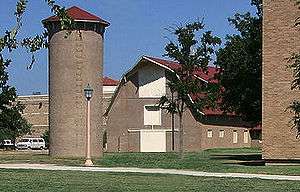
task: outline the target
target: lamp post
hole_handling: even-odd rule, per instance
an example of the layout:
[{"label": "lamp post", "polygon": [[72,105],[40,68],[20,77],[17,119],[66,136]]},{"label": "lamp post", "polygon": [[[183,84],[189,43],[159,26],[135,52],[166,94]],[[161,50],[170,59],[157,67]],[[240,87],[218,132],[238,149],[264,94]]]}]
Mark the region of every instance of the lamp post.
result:
[{"label": "lamp post", "polygon": [[92,160],[91,159],[90,149],[91,141],[90,118],[90,101],[92,97],[93,93],[93,90],[89,84],[84,89],[84,93],[87,100],[87,117],[86,134],[86,157],[85,166],[92,166],[93,164]]}]

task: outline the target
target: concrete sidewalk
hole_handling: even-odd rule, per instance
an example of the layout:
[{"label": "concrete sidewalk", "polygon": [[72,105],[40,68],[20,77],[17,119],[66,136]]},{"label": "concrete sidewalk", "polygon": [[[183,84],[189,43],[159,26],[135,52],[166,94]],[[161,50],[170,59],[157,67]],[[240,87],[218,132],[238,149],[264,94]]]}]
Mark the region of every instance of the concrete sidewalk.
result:
[{"label": "concrete sidewalk", "polygon": [[296,181],[300,181],[300,176],[276,175],[257,174],[237,173],[215,173],[211,172],[193,171],[184,170],[166,169],[156,169],[140,168],[110,167],[112,168],[106,167],[87,167],[65,166],[61,166],[49,164],[0,164],[0,169],[26,169],[37,170],[66,171],[80,171],[103,172],[127,173],[134,173],[157,174],[165,174],[182,175],[186,176],[209,177],[242,178],[252,179],[252,178],[272,180],[283,180]]}]

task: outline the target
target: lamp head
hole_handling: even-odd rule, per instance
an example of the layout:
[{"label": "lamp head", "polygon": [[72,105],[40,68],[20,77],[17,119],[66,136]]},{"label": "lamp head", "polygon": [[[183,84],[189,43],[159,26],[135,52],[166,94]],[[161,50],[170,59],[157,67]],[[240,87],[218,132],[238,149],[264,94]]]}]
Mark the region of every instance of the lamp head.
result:
[{"label": "lamp head", "polygon": [[92,87],[88,84],[84,89],[84,93],[87,100],[90,100],[91,99],[93,95],[93,91]]}]

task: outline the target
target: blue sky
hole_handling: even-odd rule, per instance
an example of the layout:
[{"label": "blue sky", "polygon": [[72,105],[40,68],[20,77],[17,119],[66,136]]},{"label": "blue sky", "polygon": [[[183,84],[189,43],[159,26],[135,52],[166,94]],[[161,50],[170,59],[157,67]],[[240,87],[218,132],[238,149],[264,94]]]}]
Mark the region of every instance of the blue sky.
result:
[{"label": "blue sky", "polygon": [[[228,34],[237,33],[228,23],[227,18],[234,15],[236,12],[243,13],[247,11],[253,12],[254,8],[250,6],[250,0],[55,0],[61,5],[68,7],[75,5],[84,9],[110,22],[111,26],[107,30],[105,35],[104,50],[104,75],[117,79],[133,65],[141,55],[147,55],[161,57],[164,53],[164,47],[168,41],[165,37],[171,35],[164,28],[174,25],[178,25],[193,21],[199,18],[204,18],[207,30],[212,30],[214,34],[222,38]],[[33,91],[48,92],[48,57],[47,50],[40,51],[37,55],[37,61],[32,70],[27,70],[26,67],[30,60],[30,54],[21,49],[9,55],[13,58],[13,63],[9,68],[10,84],[16,87],[19,95],[31,94]],[[31,36],[43,31],[41,20],[51,15],[51,13],[44,0],[29,0],[28,9],[24,17],[24,22],[20,37]],[[15,24],[13,14],[15,7],[16,0],[2,0],[0,3],[0,32],[1,34]]]}]

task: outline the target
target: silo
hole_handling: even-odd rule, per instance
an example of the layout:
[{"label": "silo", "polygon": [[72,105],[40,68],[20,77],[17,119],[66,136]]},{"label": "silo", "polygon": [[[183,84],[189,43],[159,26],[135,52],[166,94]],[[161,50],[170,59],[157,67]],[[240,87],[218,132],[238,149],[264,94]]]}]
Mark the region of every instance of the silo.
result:
[{"label": "silo", "polygon": [[103,74],[103,44],[105,28],[110,24],[96,16],[77,7],[72,7],[66,10],[68,15],[75,21],[75,29],[70,32],[72,33],[66,36],[66,31],[60,29],[60,23],[58,18],[54,16],[48,18],[42,21],[49,34],[49,116],[50,146],[49,151],[51,156],[58,157],[84,157],[86,152],[86,100],[83,91],[84,87],[89,83],[94,90],[93,98],[91,100],[91,155],[99,157],[102,153],[102,145],[101,138],[103,105],[102,107],[103,88],[102,84]]}]

